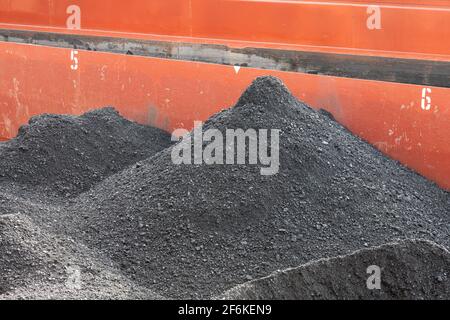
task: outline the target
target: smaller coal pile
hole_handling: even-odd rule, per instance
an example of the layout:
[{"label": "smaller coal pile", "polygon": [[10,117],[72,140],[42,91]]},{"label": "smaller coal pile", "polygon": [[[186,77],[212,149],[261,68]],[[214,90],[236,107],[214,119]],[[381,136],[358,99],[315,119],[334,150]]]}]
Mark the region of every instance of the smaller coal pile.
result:
[{"label": "smaller coal pile", "polygon": [[151,127],[144,126],[127,120],[111,107],[92,111],[80,116],[56,115],[45,114],[31,118],[28,125],[21,127],[16,138],[0,144],[0,183],[17,185],[23,188],[64,196],[73,196],[89,189],[92,185],[138,161],[148,157],[171,145],[170,135],[161,130]]}]

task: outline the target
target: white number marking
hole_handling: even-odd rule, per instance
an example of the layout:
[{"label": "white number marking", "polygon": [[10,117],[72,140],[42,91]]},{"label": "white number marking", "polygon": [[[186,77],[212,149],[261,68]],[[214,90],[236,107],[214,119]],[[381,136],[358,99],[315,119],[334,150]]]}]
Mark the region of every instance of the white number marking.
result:
[{"label": "white number marking", "polygon": [[76,50],[71,50],[71,62],[72,60],[71,69],[73,70],[77,70],[78,68],[79,58],[78,60],[77,54],[78,56],[78,51]]},{"label": "white number marking", "polygon": [[422,110],[426,110],[427,111],[431,109],[431,97],[430,95],[432,92],[431,88],[423,88],[422,91],[422,95],[421,106]]}]

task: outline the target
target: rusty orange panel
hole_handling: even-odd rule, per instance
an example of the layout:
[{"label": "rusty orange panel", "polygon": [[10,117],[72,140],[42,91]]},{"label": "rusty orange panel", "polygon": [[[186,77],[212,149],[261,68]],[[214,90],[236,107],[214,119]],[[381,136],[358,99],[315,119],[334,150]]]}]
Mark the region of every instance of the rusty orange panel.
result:
[{"label": "rusty orange panel", "polygon": [[422,1],[422,6],[411,6],[406,0],[400,5],[388,5],[388,1],[378,5],[380,20],[379,28],[368,29],[368,20],[373,11],[367,12],[373,5],[369,3],[355,3],[351,1],[329,2],[301,1],[206,1],[196,0],[194,10],[193,29],[197,31],[196,36],[208,38],[214,36],[221,38],[227,38],[262,42],[285,43],[343,48],[366,49],[385,51],[392,51],[443,54],[450,55],[450,46],[440,40],[449,36],[450,28],[450,8],[448,2],[446,7],[427,6],[428,1]]},{"label": "rusty orange panel", "polygon": [[83,31],[93,33],[102,31],[112,35],[120,33],[184,37],[212,39],[218,42],[241,41],[261,43],[277,48],[281,45],[296,45],[342,49],[350,49],[357,53],[361,50],[441,55],[450,56],[450,47],[445,39],[450,37],[450,2],[442,0],[412,0],[396,1],[382,0],[371,2],[361,0],[355,1],[299,1],[225,0],[173,0],[169,1],[149,0],[115,0],[103,1],[81,0],[0,0],[0,22],[2,28],[19,28],[26,24],[28,29],[39,28],[65,28],[68,17],[67,8],[72,5],[77,5],[81,11],[81,27]]},{"label": "rusty orange panel", "polygon": [[50,27],[65,27],[69,15],[67,11],[70,6],[76,5],[81,8],[82,29],[91,30],[100,30],[145,33],[155,33],[167,35],[188,35],[190,29],[188,26],[190,22],[190,6],[189,1],[181,0],[160,1],[136,0],[125,1],[121,0],[94,1],[90,0],[0,0],[0,22],[9,24]]},{"label": "rusty orange panel", "polygon": [[[450,189],[450,147],[448,141],[450,134],[450,89],[434,87],[426,88],[421,86],[266,70],[242,68],[237,72],[232,66],[131,56],[87,51],[79,51],[79,66],[77,70],[72,70],[71,50],[0,42],[0,136],[9,138],[15,135],[20,125],[24,124],[33,115],[45,112],[78,114],[90,109],[110,105],[117,107],[124,116],[143,123],[152,124],[168,130],[180,127],[191,128],[194,120],[204,120],[221,108],[233,105],[243,90],[255,77],[268,74],[281,78],[298,98],[317,108],[325,108],[332,112],[340,122],[393,158],[397,159],[443,186]],[[423,90],[430,98],[430,110],[422,110]]]}]

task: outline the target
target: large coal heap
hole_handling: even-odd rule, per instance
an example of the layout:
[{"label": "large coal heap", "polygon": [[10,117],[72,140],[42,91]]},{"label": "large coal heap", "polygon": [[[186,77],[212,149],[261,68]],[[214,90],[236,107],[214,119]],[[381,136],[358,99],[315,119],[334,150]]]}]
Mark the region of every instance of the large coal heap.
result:
[{"label": "large coal heap", "polygon": [[34,190],[38,189],[46,193],[67,196],[72,196],[87,190],[93,185],[108,176],[119,171],[132,164],[156,153],[170,145],[170,136],[161,130],[151,127],[143,126],[127,120],[122,117],[112,108],[105,108],[89,112],[81,116],[54,115],[46,114],[31,118],[28,125],[22,126],[16,138],[0,144],[0,183],[12,183]]},{"label": "large coal heap", "polygon": [[102,252],[117,262],[125,273],[140,283],[165,296],[175,298],[193,298],[214,296],[240,283],[263,276],[276,270],[300,265],[310,260],[350,253],[358,249],[406,238],[422,238],[449,246],[449,195],[427,180],[390,159],[322,113],[317,112],[295,99],[280,81],[270,76],[258,79],[248,88],[235,107],[217,114],[208,121],[204,128],[254,128],[281,129],[280,144],[280,171],[276,175],[262,176],[257,165],[174,165],[171,160],[171,147],[107,179],[76,199],[76,204],[59,220],[73,225],[62,229]]}]

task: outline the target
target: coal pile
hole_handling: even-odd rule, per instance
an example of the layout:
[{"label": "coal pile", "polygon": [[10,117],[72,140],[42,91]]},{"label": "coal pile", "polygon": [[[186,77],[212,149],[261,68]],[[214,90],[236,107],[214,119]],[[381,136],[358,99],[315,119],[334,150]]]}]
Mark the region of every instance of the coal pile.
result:
[{"label": "coal pile", "polygon": [[[358,251],[350,255],[311,262],[300,267],[277,272],[267,277],[249,282],[238,286],[228,291],[219,298],[223,299],[246,300],[272,300],[341,299],[395,299],[450,299],[450,253],[444,248],[427,241],[406,241]],[[367,281],[372,271],[368,274],[367,269],[375,263],[380,269],[380,289],[368,289]],[[376,282],[369,281],[369,285]]]},{"label": "coal pile", "polygon": [[173,146],[108,178],[77,198],[74,205],[55,216],[52,227],[56,232],[69,235],[112,259],[126,276],[149,289],[169,298],[205,298],[216,296],[240,283],[259,278],[278,270],[301,265],[309,261],[353,252],[362,248],[380,245],[400,239],[415,238],[430,240],[447,247],[450,243],[449,195],[422,177],[383,155],[367,143],[356,137],[324,113],[317,112],[295,99],[280,81],[269,76],[258,79],[247,89],[234,107],[213,116],[203,128],[216,128],[223,131],[228,128],[255,129],[280,129],[280,165],[278,175],[262,176],[259,165],[174,165],[171,159]]},{"label": "coal pile", "polygon": [[[0,271],[0,300],[7,299],[157,299],[161,297],[144,288],[139,287],[116,271],[112,263],[101,259],[88,249],[71,241],[59,238],[38,227],[28,216],[20,214],[8,215],[0,215]],[[72,280],[70,272],[79,272],[79,284]]]},{"label": "coal pile", "polygon": [[0,218],[0,267],[2,271],[0,279],[0,295],[12,289],[13,286],[17,286],[23,285],[29,281],[29,277],[40,269],[47,268],[41,253],[37,252],[35,254],[26,248],[24,242],[28,240],[28,232],[22,232],[25,230],[30,229],[28,223],[29,219],[17,219],[20,217],[9,215],[2,215]]},{"label": "coal pile", "polygon": [[134,163],[150,156],[167,147],[171,144],[169,135],[161,130],[151,127],[143,126],[127,120],[122,117],[112,107],[92,111],[80,116],[54,115],[47,114],[34,117],[30,119],[29,124],[21,128],[17,137],[7,142],[0,143],[0,185],[8,185],[13,184],[18,187],[60,196],[73,196],[87,190],[93,185],[106,177],[119,171]]}]

